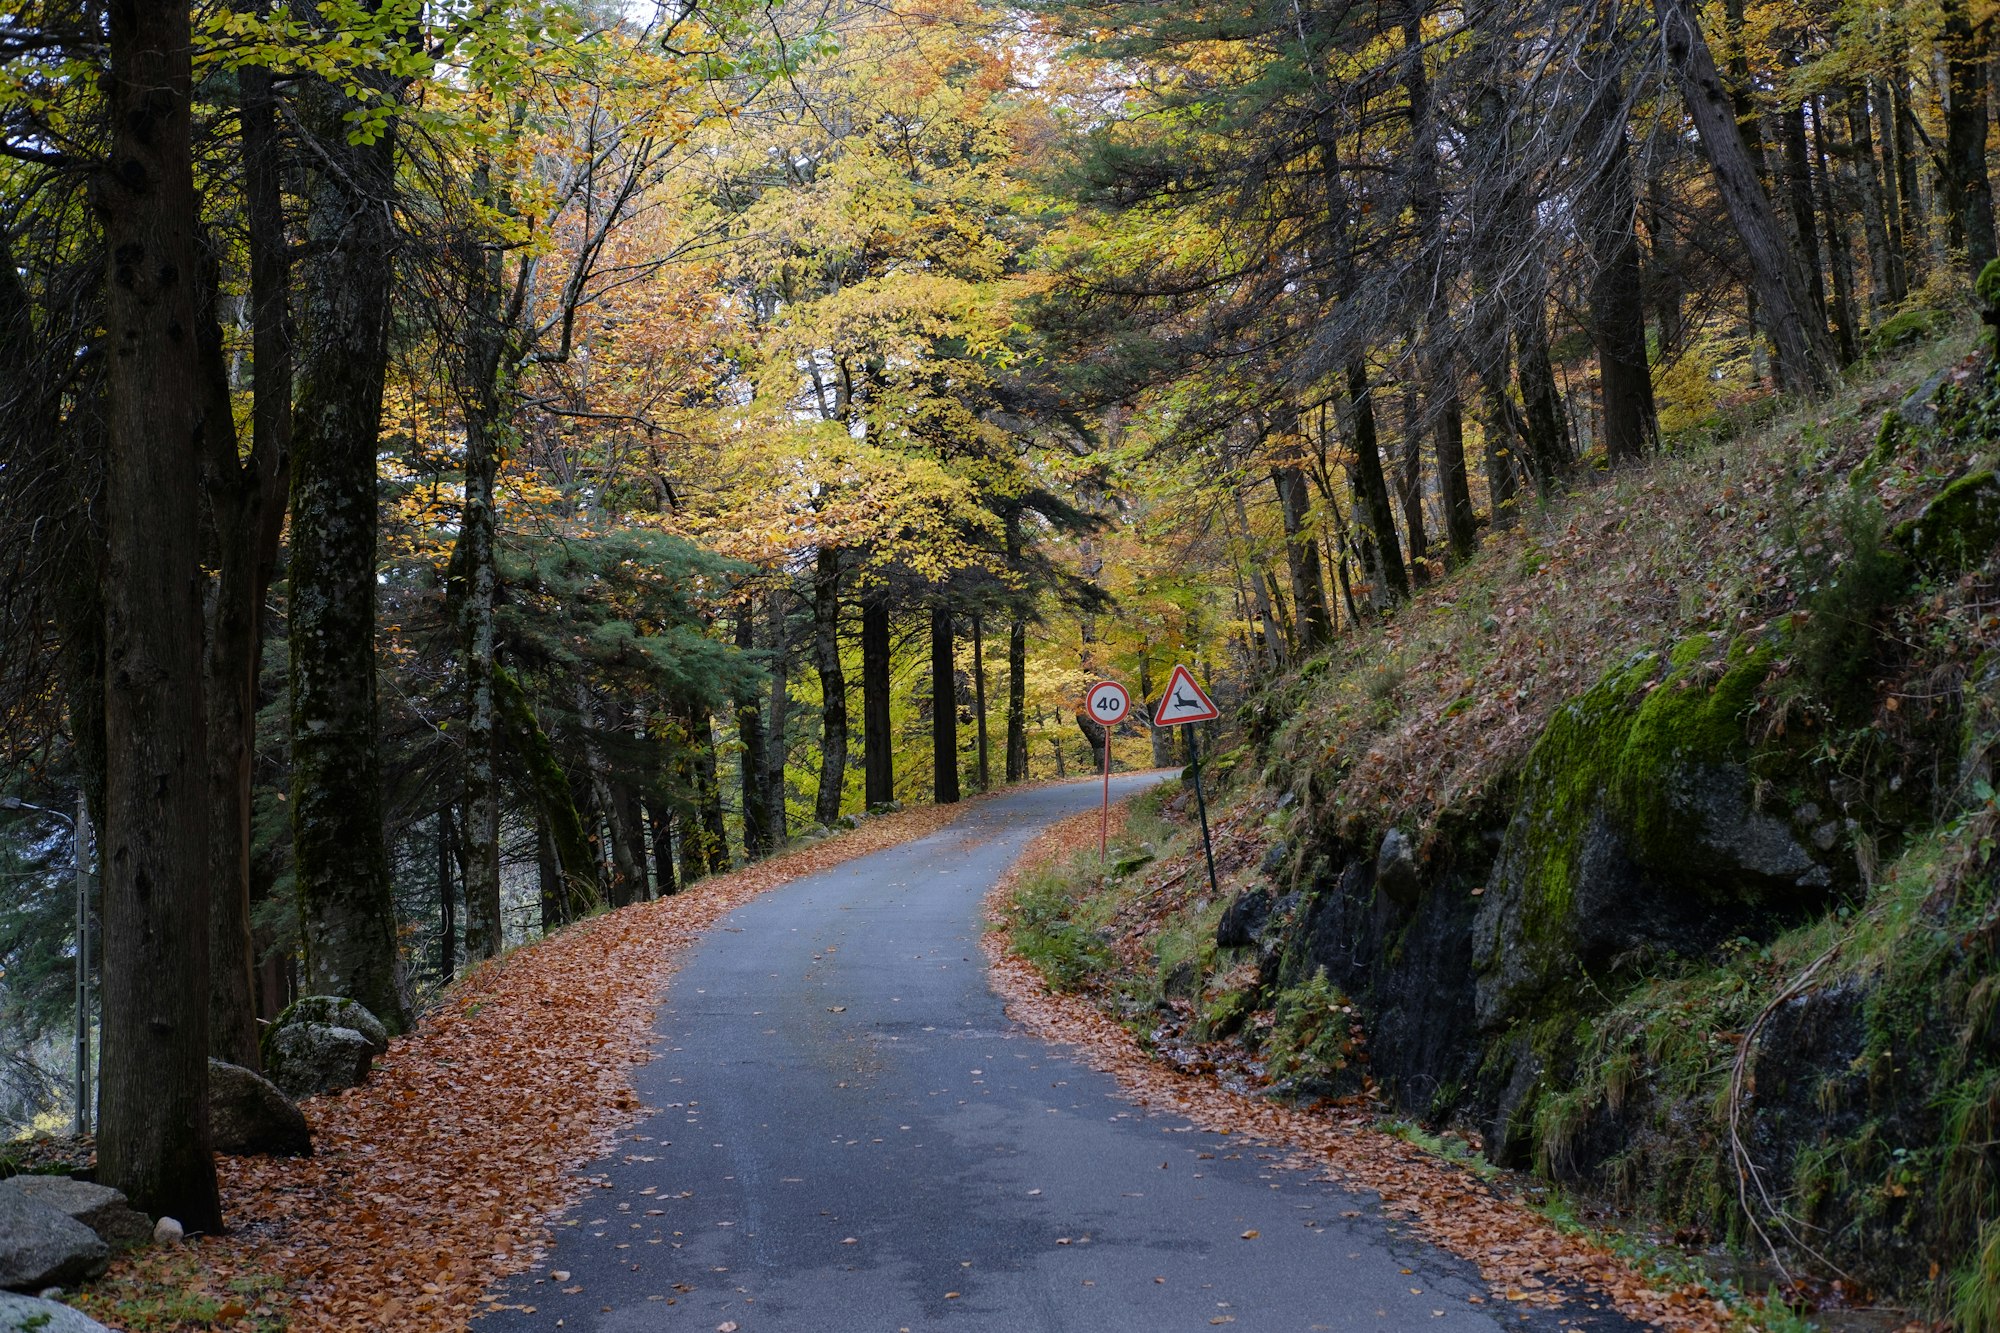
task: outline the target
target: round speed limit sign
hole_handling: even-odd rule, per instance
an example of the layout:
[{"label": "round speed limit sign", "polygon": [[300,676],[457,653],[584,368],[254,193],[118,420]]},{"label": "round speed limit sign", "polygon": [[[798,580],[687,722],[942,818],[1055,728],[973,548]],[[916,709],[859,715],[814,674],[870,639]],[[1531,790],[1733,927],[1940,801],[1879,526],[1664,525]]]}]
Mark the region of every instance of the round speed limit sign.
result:
[{"label": "round speed limit sign", "polygon": [[1107,726],[1121,721],[1130,713],[1131,703],[1129,695],[1122,685],[1114,681],[1102,681],[1091,686],[1085,697],[1085,713],[1097,723]]}]

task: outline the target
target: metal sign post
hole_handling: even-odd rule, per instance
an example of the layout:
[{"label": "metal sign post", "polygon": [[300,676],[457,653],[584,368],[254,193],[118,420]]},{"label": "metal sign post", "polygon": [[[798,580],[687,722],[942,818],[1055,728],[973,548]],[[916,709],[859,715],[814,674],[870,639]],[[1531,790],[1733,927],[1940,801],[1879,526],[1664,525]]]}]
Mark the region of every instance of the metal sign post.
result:
[{"label": "metal sign post", "polygon": [[1185,666],[1176,665],[1169,679],[1164,696],[1154,710],[1153,725],[1160,727],[1183,725],[1188,727],[1187,741],[1201,827],[1204,853],[1212,895],[1219,895],[1201,777],[1196,724],[1218,718],[1219,711]]},{"label": "metal sign post", "polygon": [[1084,699],[1084,712],[1103,728],[1103,795],[1100,819],[1100,866],[1108,857],[1108,785],[1111,762],[1111,726],[1122,720],[1129,714],[1131,703],[1129,695],[1122,685],[1114,681],[1102,681],[1090,687]]}]

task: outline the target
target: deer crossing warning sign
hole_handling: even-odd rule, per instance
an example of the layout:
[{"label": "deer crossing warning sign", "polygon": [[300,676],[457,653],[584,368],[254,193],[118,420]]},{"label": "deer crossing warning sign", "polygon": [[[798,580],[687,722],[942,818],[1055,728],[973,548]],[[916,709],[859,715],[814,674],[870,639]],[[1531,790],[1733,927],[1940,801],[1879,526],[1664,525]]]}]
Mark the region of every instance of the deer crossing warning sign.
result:
[{"label": "deer crossing warning sign", "polygon": [[1183,665],[1176,665],[1167,685],[1164,695],[1154,710],[1152,721],[1156,728],[1217,719],[1220,711],[1197,683],[1189,670]]}]

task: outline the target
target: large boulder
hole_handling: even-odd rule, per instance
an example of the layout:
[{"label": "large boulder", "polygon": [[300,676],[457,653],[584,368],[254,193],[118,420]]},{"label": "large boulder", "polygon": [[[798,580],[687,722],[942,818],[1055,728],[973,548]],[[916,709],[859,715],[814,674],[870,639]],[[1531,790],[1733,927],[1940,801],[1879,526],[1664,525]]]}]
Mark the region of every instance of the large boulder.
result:
[{"label": "large boulder", "polygon": [[309,1127],[301,1111],[273,1082],[246,1068],[213,1059],[209,1060],[209,1097],[212,1143],[216,1152],[231,1155],[311,1156],[313,1151]]},{"label": "large boulder", "polygon": [[22,1174],[0,1181],[0,1194],[14,1194],[50,1206],[90,1228],[98,1237],[114,1247],[127,1247],[144,1242],[151,1235],[152,1221],[131,1207],[121,1191],[103,1185],[62,1176]]},{"label": "large boulder", "polygon": [[370,1010],[352,998],[326,995],[311,995],[298,998],[279,1015],[273,1026],[274,1031],[288,1026],[314,1024],[327,1027],[346,1028],[360,1033],[368,1042],[373,1055],[380,1056],[388,1050],[389,1035],[385,1026]]},{"label": "large boulder", "polygon": [[53,1301],[0,1291],[0,1333],[111,1333],[106,1327],[73,1308]]},{"label": "large boulder", "polygon": [[1779,804],[1797,784],[1784,751],[1752,747],[1745,724],[1772,661],[1771,649],[1739,640],[1723,650],[1708,636],[1696,636],[1665,657],[1643,653],[1556,712],[1528,758],[1513,811],[1472,930],[1479,1027],[1494,1033],[1520,1022],[1562,1012],[1614,972],[1704,951],[1723,939],[1767,933],[1767,927],[1823,904],[1851,868],[1837,825],[1824,820],[1811,801]]},{"label": "large boulder", "polygon": [[269,1079],[291,1097],[300,1098],[336,1092],[365,1081],[375,1053],[373,1044],[360,1030],[314,1023],[297,1023],[276,1028],[266,1036],[264,1054]]},{"label": "large boulder", "polygon": [[109,1264],[110,1248],[92,1229],[62,1211],[19,1190],[0,1191],[0,1289],[39,1290],[47,1287],[68,1285],[100,1276]]}]

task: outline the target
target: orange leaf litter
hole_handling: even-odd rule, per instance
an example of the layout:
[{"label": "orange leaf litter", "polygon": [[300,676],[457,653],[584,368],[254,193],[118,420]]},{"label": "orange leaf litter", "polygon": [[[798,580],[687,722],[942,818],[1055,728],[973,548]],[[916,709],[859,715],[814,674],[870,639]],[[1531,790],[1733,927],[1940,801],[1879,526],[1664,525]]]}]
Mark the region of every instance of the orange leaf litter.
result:
[{"label": "orange leaf litter", "polygon": [[1010,951],[1008,902],[1021,870],[1070,853],[1098,839],[1098,813],[1092,811],[1057,822],[1036,839],[986,900],[990,929],[984,937],[993,985],[1013,1018],[1039,1037],[1076,1046],[1089,1065],[1114,1076],[1129,1099],[1150,1110],[1180,1115],[1201,1128],[1289,1151],[1288,1166],[1380,1195],[1387,1212],[1407,1219],[1428,1240],[1476,1264],[1496,1304],[1564,1306],[1588,1289],[1622,1313],[1657,1327],[1720,1333],[1734,1326],[1724,1308],[1699,1286],[1655,1289],[1619,1256],[1554,1224],[1422,1148],[1372,1127],[1369,1113],[1343,1107],[1319,1113],[1283,1106],[1171,1068],[1151,1058],[1117,1020],[1084,996],[1051,993],[1032,964]]},{"label": "orange leaf litter", "polygon": [[703,881],[684,893],[590,918],[466,975],[410,1035],[396,1039],[365,1085],[302,1103],[316,1140],[314,1158],[218,1158],[228,1235],[200,1240],[195,1254],[217,1288],[233,1276],[261,1272],[282,1278],[291,1330],[460,1330],[498,1278],[528,1267],[546,1247],[551,1219],[593,1186],[574,1171],[609,1149],[616,1131],[642,1110],[629,1085],[630,1070],[647,1059],[654,1008],[682,950],[725,914],[768,888],[942,829],[968,807],[920,807],[875,818],[839,838]]}]

